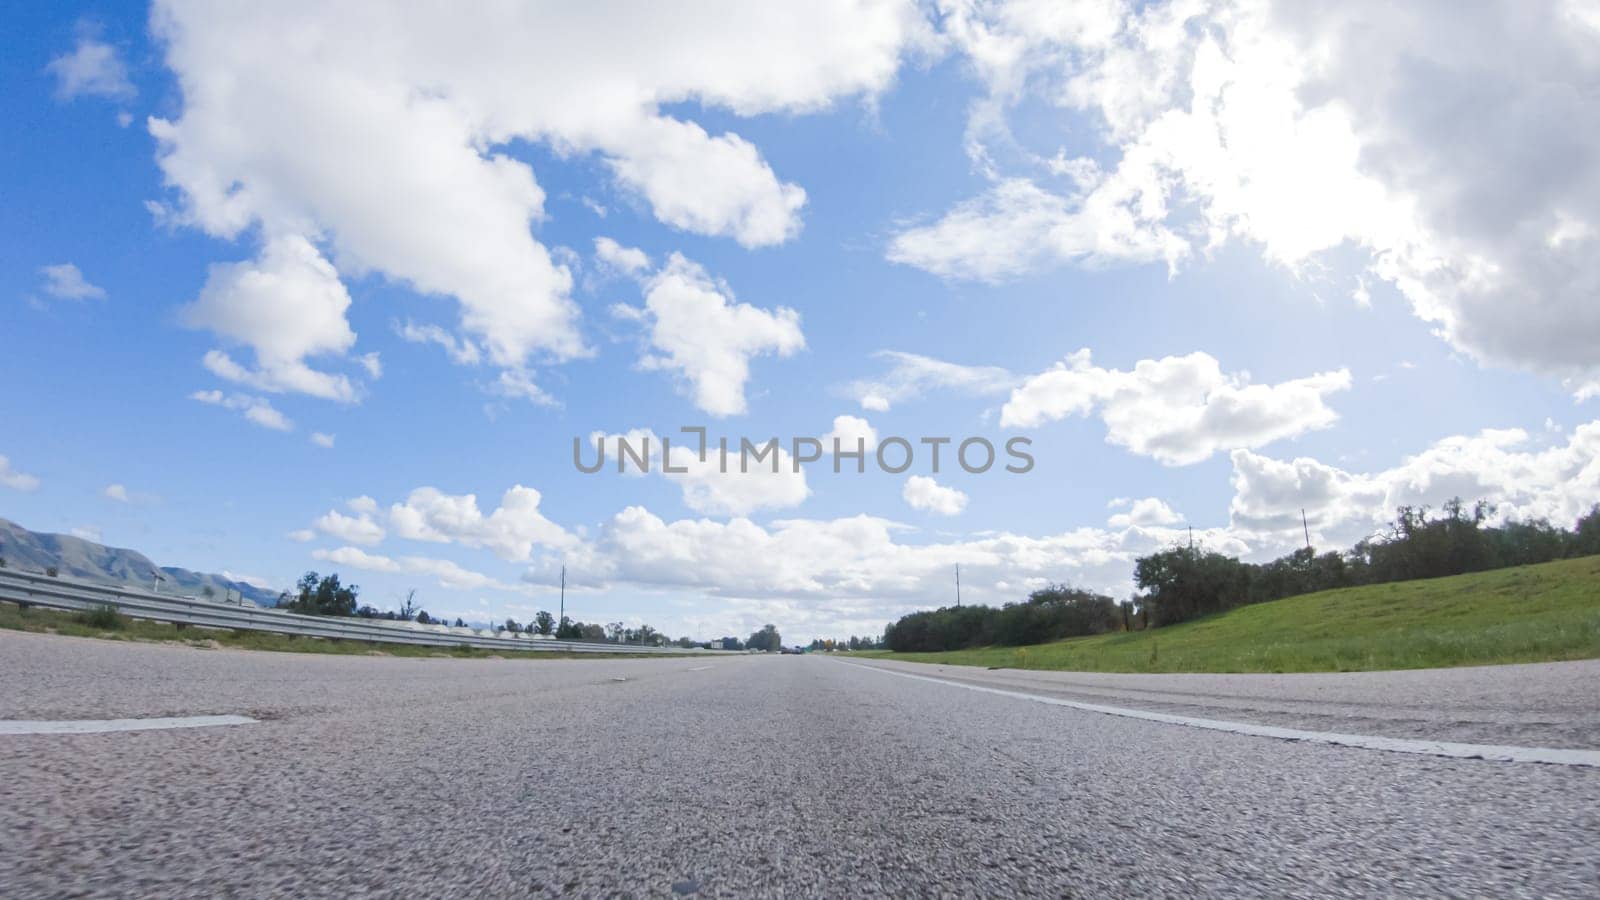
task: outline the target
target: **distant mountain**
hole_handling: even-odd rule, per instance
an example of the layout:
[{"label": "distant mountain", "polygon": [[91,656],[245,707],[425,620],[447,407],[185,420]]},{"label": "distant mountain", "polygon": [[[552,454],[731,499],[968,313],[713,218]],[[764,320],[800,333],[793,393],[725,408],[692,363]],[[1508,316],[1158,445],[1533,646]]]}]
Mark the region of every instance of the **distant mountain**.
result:
[{"label": "distant mountain", "polygon": [[54,566],[61,575],[108,584],[133,586],[150,589],[158,572],[164,580],[160,584],[160,592],[183,596],[203,597],[208,586],[219,601],[228,589],[261,606],[276,605],[278,592],[212,574],[175,567],[158,567],[148,558],[135,550],[109,547],[71,535],[34,532],[0,517],[0,556],[11,569],[40,572]]}]

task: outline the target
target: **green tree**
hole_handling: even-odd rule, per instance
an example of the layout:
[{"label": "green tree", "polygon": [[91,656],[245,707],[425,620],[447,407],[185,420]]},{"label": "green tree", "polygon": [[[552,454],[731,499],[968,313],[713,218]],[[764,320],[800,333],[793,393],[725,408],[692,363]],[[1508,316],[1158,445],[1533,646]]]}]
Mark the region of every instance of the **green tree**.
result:
[{"label": "green tree", "polygon": [[1135,582],[1145,592],[1144,601],[1153,613],[1154,624],[1160,626],[1184,621],[1224,610],[1247,602],[1251,572],[1250,567],[1236,559],[1198,548],[1180,546],[1135,560]]},{"label": "green tree", "polygon": [[1577,556],[1600,554],[1600,503],[1591,508],[1589,512],[1577,520],[1568,555]]},{"label": "green tree", "polygon": [[781,648],[781,637],[774,624],[767,624],[761,630],[751,634],[745,643],[747,648],[755,650],[774,652]]},{"label": "green tree", "polygon": [[552,634],[555,624],[553,615],[547,611],[542,610],[537,613],[534,623],[538,633],[542,635],[548,635]]},{"label": "green tree", "polygon": [[305,574],[297,584],[297,593],[287,605],[291,611],[305,614],[335,616],[355,616],[357,608],[358,585],[342,585],[336,573],[324,577],[313,571]]}]

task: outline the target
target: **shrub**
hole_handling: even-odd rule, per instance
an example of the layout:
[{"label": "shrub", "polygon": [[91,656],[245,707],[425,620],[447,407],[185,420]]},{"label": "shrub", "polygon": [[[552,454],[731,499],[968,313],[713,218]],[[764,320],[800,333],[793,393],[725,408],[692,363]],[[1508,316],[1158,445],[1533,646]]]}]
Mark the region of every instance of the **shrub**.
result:
[{"label": "shrub", "polygon": [[103,604],[93,609],[79,613],[77,617],[79,622],[90,627],[106,630],[120,630],[127,624],[127,618],[117,611],[115,607],[109,604]]}]

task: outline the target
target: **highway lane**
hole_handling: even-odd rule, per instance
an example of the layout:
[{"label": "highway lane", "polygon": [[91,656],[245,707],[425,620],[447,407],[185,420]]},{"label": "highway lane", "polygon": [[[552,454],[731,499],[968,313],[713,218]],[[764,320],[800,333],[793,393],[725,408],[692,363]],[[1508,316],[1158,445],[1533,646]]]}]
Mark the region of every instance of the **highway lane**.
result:
[{"label": "highway lane", "polygon": [[1352,673],[1236,674],[1134,674],[1037,671],[920,664],[881,660],[855,660],[858,664],[982,686],[1104,705],[1133,707],[1182,715],[1243,721],[1302,729],[1377,735],[1404,738],[1587,749],[1600,748],[1600,659],[1534,664]]},{"label": "highway lane", "polygon": [[30,719],[247,714],[259,724],[86,735],[0,735],[0,893],[6,896],[561,895],[835,896],[850,895],[1394,895],[1593,896],[1600,883],[1600,770],[1410,756],[1226,734],[1078,711],[871,672],[855,664],[819,657],[550,661],[363,658],[215,651],[0,633],[1,719]]}]

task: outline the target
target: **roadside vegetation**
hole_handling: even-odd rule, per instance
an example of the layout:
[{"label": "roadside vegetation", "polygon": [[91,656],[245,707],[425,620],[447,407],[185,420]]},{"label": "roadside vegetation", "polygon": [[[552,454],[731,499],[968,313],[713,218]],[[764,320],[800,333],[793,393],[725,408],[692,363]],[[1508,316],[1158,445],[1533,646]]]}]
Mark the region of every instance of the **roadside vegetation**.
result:
[{"label": "roadside vegetation", "polygon": [[[1421,666],[1600,656],[1594,623],[1600,609],[1600,505],[1579,519],[1570,531],[1541,520],[1488,524],[1488,506],[1452,500],[1434,517],[1427,508],[1401,507],[1388,530],[1345,551],[1317,554],[1310,546],[1265,564],[1250,563],[1190,544],[1176,546],[1136,559],[1133,575],[1139,591],[1125,601],[1063,585],[1037,590],[1023,601],[998,606],[947,607],[908,614],[886,628],[880,647],[902,656],[999,665],[1127,671],[1286,671]],[[1449,581],[1449,576],[1499,572],[1506,576]],[[1436,590],[1464,592],[1458,597],[1435,595]],[[1445,578],[1437,587],[1419,580]],[[1547,577],[1540,564],[1555,564]]]},{"label": "roadside vegetation", "polygon": [[[232,649],[352,655],[379,655],[416,658],[438,657],[488,659],[654,658],[667,655],[651,653],[578,653],[558,651],[517,651],[475,648],[464,644],[451,647],[409,645],[296,636],[244,630],[211,629],[132,619],[107,608],[78,613],[32,608],[23,609],[13,602],[0,601],[0,629],[139,642],[178,644],[211,649]],[[670,654],[679,659],[686,654]]]},{"label": "roadside vegetation", "polygon": [[115,631],[124,629],[130,620],[117,611],[115,607],[109,604],[105,604],[90,610],[78,613],[74,617],[77,622],[89,628],[104,631]]},{"label": "roadside vegetation", "polygon": [[1328,590],[1252,605],[1166,627],[1094,635],[1029,646],[995,646],[940,652],[867,651],[858,655],[900,660],[1013,668],[1118,672],[1293,672],[1381,670],[1550,661],[1600,657],[1600,555],[1464,575]]},{"label": "roadside vegetation", "polygon": [[[281,651],[405,656],[413,657],[522,658],[536,659],[665,656],[661,653],[492,649],[460,644],[453,647],[427,646],[333,638],[329,639],[247,630],[217,629],[154,622],[130,618],[110,604],[75,613],[21,606],[0,600],[0,628],[93,637],[189,644],[199,646]],[[647,624],[633,627],[619,621],[603,625],[556,618],[547,611],[539,611],[526,626],[511,617],[490,627],[496,634],[534,634],[597,645],[713,650],[780,650],[782,640],[776,627],[770,623],[743,640],[731,636],[704,642],[686,636],[673,640]],[[416,590],[410,590],[393,610],[359,603],[359,586],[342,583],[338,574],[305,573],[293,591],[279,594],[277,607],[302,615],[418,622],[423,625],[451,625],[448,619],[431,616],[416,603]],[[454,627],[467,627],[467,623],[457,617]],[[59,577],[53,567],[44,573],[50,577]],[[208,599],[215,599],[210,589],[201,592]],[[0,569],[8,566],[0,555]]]},{"label": "roadside vegetation", "polygon": [[[492,626],[494,632],[550,636],[560,640],[645,646],[735,650],[747,649],[777,651],[781,645],[778,630],[770,623],[743,641],[733,636],[707,642],[685,636],[674,640],[646,623],[633,628],[621,621],[604,624],[580,622],[563,615],[559,621],[548,611],[540,610],[526,625],[511,617]],[[432,616],[418,605],[414,588],[407,593],[396,609],[386,610],[359,603],[359,586],[342,584],[338,574],[323,575],[309,570],[297,583],[294,591],[281,593],[276,606],[298,614],[417,622],[424,625],[452,625],[448,619]],[[454,627],[465,627],[466,623],[459,617],[454,620]]]}]

